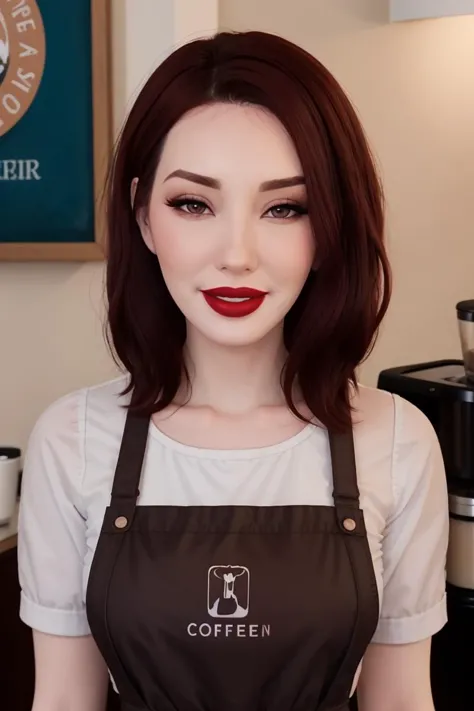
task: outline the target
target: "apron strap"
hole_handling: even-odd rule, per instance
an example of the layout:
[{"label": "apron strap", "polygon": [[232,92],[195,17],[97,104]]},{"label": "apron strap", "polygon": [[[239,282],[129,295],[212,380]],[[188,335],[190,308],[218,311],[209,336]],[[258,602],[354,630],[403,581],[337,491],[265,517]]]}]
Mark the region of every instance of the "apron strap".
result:
[{"label": "apron strap", "polygon": [[148,417],[135,415],[128,410],[112,488],[112,502],[131,500],[135,502],[139,495],[139,486],[149,430],[150,421]]},{"label": "apron strap", "polygon": [[333,497],[335,506],[337,510],[359,509],[359,490],[357,480],[357,475],[354,444],[353,429],[348,432],[344,433],[329,433],[329,441],[333,475]]},{"label": "apron strap", "polygon": [[[124,503],[129,513],[133,513],[139,493],[139,485],[148,436],[150,421],[148,417],[136,415],[128,411],[127,415],[113,483],[111,504],[117,504],[123,509]],[[335,506],[339,513],[346,516],[348,510],[359,509],[359,492],[356,467],[353,433],[352,429],[345,433],[329,433],[329,439],[333,476],[333,497]]]}]

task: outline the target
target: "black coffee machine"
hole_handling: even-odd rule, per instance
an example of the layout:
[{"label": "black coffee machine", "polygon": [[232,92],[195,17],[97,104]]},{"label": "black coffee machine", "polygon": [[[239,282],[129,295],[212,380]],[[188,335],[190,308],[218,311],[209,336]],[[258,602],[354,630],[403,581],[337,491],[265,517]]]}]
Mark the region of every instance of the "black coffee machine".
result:
[{"label": "black coffee machine", "polygon": [[474,707],[474,300],[457,303],[457,311],[463,356],[463,360],[445,360],[392,368],[381,372],[378,381],[379,388],[401,396],[415,405],[428,417],[435,429],[442,449],[448,483],[450,518],[450,535],[447,570],[448,625],[433,638],[431,667],[433,695],[436,711],[473,711]]}]

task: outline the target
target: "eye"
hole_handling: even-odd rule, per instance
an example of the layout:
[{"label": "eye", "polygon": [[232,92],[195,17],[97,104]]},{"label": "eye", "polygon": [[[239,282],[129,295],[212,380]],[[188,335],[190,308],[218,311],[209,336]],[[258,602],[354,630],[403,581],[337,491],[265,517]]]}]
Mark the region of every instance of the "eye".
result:
[{"label": "eye", "polygon": [[206,210],[210,210],[210,209],[205,202],[189,197],[183,197],[181,198],[171,199],[166,201],[166,204],[177,211],[185,213],[194,216],[206,215]]},{"label": "eye", "polygon": [[307,214],[307,209],[302,205],[294,203],[279,203],[271,207],[266,211],[265,215],[269,215],[273,219],[278,219],[287,220]]}]

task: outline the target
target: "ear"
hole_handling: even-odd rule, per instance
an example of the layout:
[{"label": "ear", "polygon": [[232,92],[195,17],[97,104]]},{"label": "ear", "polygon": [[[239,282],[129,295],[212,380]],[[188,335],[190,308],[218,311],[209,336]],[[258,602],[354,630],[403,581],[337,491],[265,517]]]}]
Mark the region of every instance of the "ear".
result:
[{"label": "ear", "polygon": [[133,211],[134,207],[136,192],[138,184],[138,179],[136,176],[132,181],[130,188],[130,200],[132,209]]},{"label": "ear", "polygon": [[156,253],[155,250],[150,227],[146,214],[145,208],[134,209],[136,193],[138,185],[138,178],[133,178],[130,188],[130,196],[132,209],[135,213],[135,218],[145,243],[148,248],[152,253]]},{"label": "ear", "polygon": [[311,268],[311,271],[316,272],[318,271],[321,266],[321,258],[320,254],[316,249],[316,251]]}]

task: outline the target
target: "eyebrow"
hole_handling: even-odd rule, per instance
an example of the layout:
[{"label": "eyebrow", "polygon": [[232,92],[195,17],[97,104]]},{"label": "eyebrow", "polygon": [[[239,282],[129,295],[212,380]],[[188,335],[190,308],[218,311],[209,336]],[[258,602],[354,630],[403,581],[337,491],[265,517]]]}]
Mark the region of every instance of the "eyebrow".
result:
[{"label": "eyebrow", "polygon": [[[178,169],[167,176],[164,181],[165,182],[173,178],[177,177],[217,190],[221,189],[222,185],[220,181],[211,177],[202,175],[181,169]],[[306,184],[303,176],[293,176],[286,178],[274,179],[263,182],[259,187],[259,192],[264,192]]]}]

